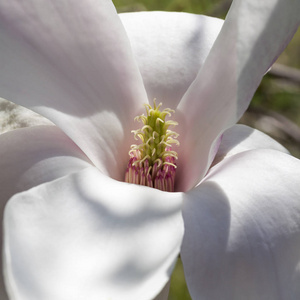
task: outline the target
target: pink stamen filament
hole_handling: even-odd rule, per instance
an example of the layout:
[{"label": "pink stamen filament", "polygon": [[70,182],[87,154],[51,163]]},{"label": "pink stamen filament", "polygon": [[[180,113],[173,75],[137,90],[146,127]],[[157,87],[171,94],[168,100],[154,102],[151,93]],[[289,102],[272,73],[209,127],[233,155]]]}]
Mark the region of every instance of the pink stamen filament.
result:
[{"label": "pink stamen filament", "polygon": [[[174,192],[174,185],[176,169],[175,158],[171,155],[169,156],[165,155],[165,159],[164,163],[160,158],[154,163],[153,167],[149,166],[149,162],[148,158],[141,160],[137,160],[140,155],[137,150],[135,151],[131,151],[131,157],[129,161],[125,176],[125,181],[127,182],[156,188],[163,191]],[[167,148],[165,154],[167,154],[168,150]],[[172,152],[170,150],[170,155]]]}]

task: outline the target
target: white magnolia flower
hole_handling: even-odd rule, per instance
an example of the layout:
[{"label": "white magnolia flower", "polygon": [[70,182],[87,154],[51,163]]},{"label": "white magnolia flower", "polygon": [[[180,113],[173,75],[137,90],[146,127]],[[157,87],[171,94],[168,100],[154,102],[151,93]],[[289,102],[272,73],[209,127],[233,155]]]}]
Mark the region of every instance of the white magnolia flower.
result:
[{"label": "white magnolia flower", "polygon": [[[221,300],[262,299],[300,299],[300,163],[275,142],[263,134],[244,126],[233,126],[246,109],[262,77],[292,37],[299,24],[300,0],[234,0],[224,24],[218,19],[181,13],[137,13],[118,16],[111,0],[61,1],[26,0],[0,0],[0,96],[35,111],[51,120],[56,126],[38,126],[11,131],[0,136],[0,170],[1,208],[5,205],[4,220],[3,267],[6,286],[10,299],[43,300],[147,300],[155,298],[167,283],[180,249],[189,290],[193,299]],[[179,141],[175,192],[166,192],[145,186],[123,182],[130,146],[134,142],[131,130],[137,128],[132,119],[143,111],[143,103],[152,103],[153,98],[176,111],[173,116],[178,123]],[[166,299],[167,293],[163,292],[157,299]],[[220,143],[220,137],[227,128]]]}]

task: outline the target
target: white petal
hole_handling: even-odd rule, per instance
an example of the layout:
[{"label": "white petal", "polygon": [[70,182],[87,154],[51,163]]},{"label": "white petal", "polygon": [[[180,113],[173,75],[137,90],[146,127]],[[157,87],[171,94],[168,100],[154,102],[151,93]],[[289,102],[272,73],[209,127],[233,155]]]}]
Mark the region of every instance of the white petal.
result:
[{"label": "white petal", "polygon": [[263,1],[259,0],[234,0],[221,31],[213,47],[197,77],[183,98],[178,108],[182,113],[188,129],[185,133],[185,140],[181,143],[189,146],[184,148],[186,159],[179,163],[184,167],[184,173],[182,177],[182,184],[185,188],[190,188],[203,177],[207,170],[208,164],[211,160],[211,154],[210,150],[214,140],[227,128],[234,124],[239,119],[246,109],[262,77],[286,46],[295,32],[300,22],[300,1],[270,0]]},{"label": "white petal", "polygon": [[92,167],[49,183],[44,184],[13,197],[5,210],[5,271],[9,294],[13,299],[48,300],[64,300],[69,299],[86,300],[113,299],[132,300],[154,299],[167,283],[178,255],[183,233],[183,223],[181,214],[182,194],[161,192],[155,189],[116,181],[102,174],[96,168]]},{"label": "white petal", "polygon": [[[84,1],[58,0],[50,1],[42,0],[29,0],[25,2],[20,0],[0,0],[0,7],[0,96],[31,109],[45,116],[65,131],[90,158],[94,164],[101,168],[100,158],[105,156],[110,165],[110,173],[115,177],[122,177],[119,167],[124,164],[127,157],[127,149],[130,145],[131,129],[130,123],[137,113],[138,107],[141,103],[147,102],[147,97],[138,68],[134,60],[126,33],[111,1],[107,0],[88,0]],[[120,147],[126,149],[123,154],[119,152]]]},{"label": "white petal", "polygon": [[252,300],[263,300],[300,299],[300,291],[300,164],[299,160],[279,151],[269,150],[253,150],[240,153],[225,159],[213,168],[209,174],[199,186],[186,194],[184,205],[183,214],[185,225],[185,234],[181,253],[188,286],[193,299],[214,300],[239,300],[243,299]]},{"label": "white petal", "polygon": [[1,189],[0,200],[3,205],[9,198],[16,193],[29,189],[45,182],[51,181],[90,166],[92,165],[87,158],[82,152],[60,129],[55,126],[35,126],[37,127],[25,128],[16,130],[0,135],[0,158],[0,183]]},{"label": "white petal", "polygon": [[203,64],[223,24],[223,20],[205,16],[185,13],[169,12],[140,12],[134,13],[119,14],[130,40],[133,51],[138,63],[148,95],[148,98],[151,102],[155,97],[158,103],[162,102],[164,107],[175,108],[190,85],[195,78]]},{"label": "white petal", "polygon": [[222,136],[221,142],[219,146],[218,151],[213,162],[213,166],[222,160],[238,153],[250,150],[259,149],[271,149],[279,151],[286,153],[289,153],[289,151],[275,140],[260,131],[244,125],[239,124],[231,127],[224,132]]},{"label": "white petal", "polygon": [[[9,198],[13,195],[43,183],[48,182],[90,166],[88,159],[74,143],[58,128],[54,126],[42,126],[20,129],[0,135],[0,207],[0,232],[2,232],[2,216],[4,207]],[[2,272],[0,272],[0,287],[3,283]],[[2,249],[2,236],[0,239],[0,249]],[[0,268],[2,271],[2,260],[0,260]]]}]

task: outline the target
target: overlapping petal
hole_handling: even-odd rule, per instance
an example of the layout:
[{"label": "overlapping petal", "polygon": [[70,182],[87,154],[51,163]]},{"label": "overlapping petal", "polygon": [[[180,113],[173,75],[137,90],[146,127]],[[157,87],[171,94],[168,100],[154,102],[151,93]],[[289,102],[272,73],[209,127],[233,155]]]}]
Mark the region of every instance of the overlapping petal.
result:
[{"label": "overlapping petal", "polygon": [[0,136],[0,155],[1,159],[0,164],[0,180],[1,192],[0,197],[2,205],[12,196],[17,193],[31,188],[45,182],[51,181],[82,169],[91,166],[91,163],[85,155],[60,129],[55,126],[35,126],[37,127],[25,128],[5,133]]},{"label": "overlapping petal", "polygon": [[223,20],[206,16],[185,13],[171,12],[140,12],[136,13],[131,13],[119,14],[131,43],[132,49],[142,75],[144,83],[150,103],[155,97],[158,103],[162,102],[165,107],[176,108],[182,97],[196,77],[206,58],[223,24]]},{"label": "overlapping petal", "polygon": [[183,233],[183,223],[181,213],[182,193],[166,193],[155,189],[118,182],[104,175],[95,168],[91,167],[49,183],[44,184],[25,192],[15,195],[8,204],[5,211],[5,243],[4,250],[6,279],[9,293],[12,298],[29,300],[42,299],[46,300],[85,299],[96,300],[100,299],[149,300],[154,298],[168,281],[179,251]]},{"label": "overlapping petal", "polygon": [[121,179],[123,175],[117,166],[126,164],[127,152],[120,153],[120,147],[129,148],[131,140],[130,131],[132,127],[130,124],[137,112],[141,103],[147,102],[147,97],[138,68],[134,59],[126,33],[111,1],[105,0],[72,1],[68,0],[56,1],[45,1],[31,0],[26,2],[17,0],[8,1],[0,0],[0,96],[34,110],[50,119],[66,132],[89,157],[95,165],[101,168],[101,158],[105,156],[110,165],[110,175]]},{"label": "overlapping petal", "polygon": [[[1,189],[0,198],[0,229],[2,233],[2,222],[3,210],[9,198],[15,194],[26,190],[38,185],[64,176],[91,166],[89,160],[79,148],[58,128],[54,126],[41,126],[37,127],[27,128],[17,130],[0,135],[0,171],[0,185]],[[0,286],[3,286],[2,271],[0,274]],[[0,247],[2,250],[2,237],[0,240]],[[1,259],[0,264],[1,271],[2,261]]]},{"label": "overlapping petal", "polygon": [[300,189],[300,162],[296,158],[275,150],[253,150],[243,152],[225,159],[214,167],[200,185],[186,194],[183,211],[185,226],[185,234],[181,253],[188,287],[193,299],[214,300],[267,299],[298,299],[300,295],[299,281],[300,277]]},{"label": "overlapping petal", "polygon": [[188,146],[184,149],[187,159],[183,159],[180,164],[184,169],[184,173],[181,178],[183,189],[189,189],[205,174],[211,160],[210,153],[211,146],[220,134],[239,119],[247,107],[262,77],[283,50],[292,37],[300,23],[300,1],[269,0],[262,2],[258,0],[235,0],[232,5],[219,35],[196,79],[184,96],[178,107],[183,115],[183,122],[187,124],[188,132],[184,132],[185,136],[184,144]]},{"label": "overlapping petal", "polygon": [[250,150],[259,149],[271,149],[279,151],[286,153],[290,152],[278,142],[262,132],[253,128],[240,124],[232,126],[223,133],[219,147],[216,155],[214,159],[213,164],[214,165],[218,163],[222,160],[238,153]]}]

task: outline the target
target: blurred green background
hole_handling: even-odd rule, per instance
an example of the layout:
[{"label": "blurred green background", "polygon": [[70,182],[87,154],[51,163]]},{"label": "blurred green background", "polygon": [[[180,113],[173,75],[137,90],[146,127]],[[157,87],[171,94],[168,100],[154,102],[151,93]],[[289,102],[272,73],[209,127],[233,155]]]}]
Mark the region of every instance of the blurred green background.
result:
[{"label": "blurred green background", "polygon": [[[298,30],[292,41],[280,57],[270,72],[266,75],[257,91],[249,108],[240,121],[242,123],[258,129],[273,137],[286,147],[295,156],[300,158],[300,30]],[[224,19],[232,1],[224,0],[113,0],[118,12],[139,11],[147,10],[180,11],[207,15],[222,18]],[[171,281],[169,300],[187,300],[191,299],[187,290],[184,278],[182,264],[179,259],[174,272]]]}]

